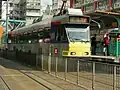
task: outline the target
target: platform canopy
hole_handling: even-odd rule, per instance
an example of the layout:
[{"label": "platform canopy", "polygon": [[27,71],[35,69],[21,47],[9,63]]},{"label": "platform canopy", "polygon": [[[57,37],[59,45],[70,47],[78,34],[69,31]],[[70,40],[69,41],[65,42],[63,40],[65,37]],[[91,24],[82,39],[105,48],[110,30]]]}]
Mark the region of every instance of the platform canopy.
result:
[{"label": "platform canopy", "polygon": [[[104,30],[115,28],[119,28],[120,24],[120,13],[113,12],[101,10],[95,10],[95,12],[88,15],[92,16],[91,17],[93,21],[94,20],[100,24],[101,26],[102,27],[98,30],[101,30],[106,29]],[[96,29],[96,28],[95,27],[95,29]]]}]

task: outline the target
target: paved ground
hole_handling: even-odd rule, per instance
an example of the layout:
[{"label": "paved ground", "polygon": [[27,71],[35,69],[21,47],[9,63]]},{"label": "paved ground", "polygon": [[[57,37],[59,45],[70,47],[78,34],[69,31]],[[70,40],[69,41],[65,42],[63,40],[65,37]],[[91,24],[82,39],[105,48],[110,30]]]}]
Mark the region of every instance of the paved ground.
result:
[{"label": "paved ground", "polygon": [[[76,85],[70,83],[58,78],[54,77],[51,75],[40,71],[34,70],[32,69],[19,64],[5,59],[0,58],[0,76],[2,79],[0,78],[0,90],[92,90],[92,73],[88,72],[80,72],[79,75],[79,84],[82,86],[80,87],[79,87]],[[95,80],[96,78],[95,85],[95,90],[113,90],[113,75],[111,74],[96,73]],[[77,81],[77,72],[71,72],[67,73],[67,79],[76,83]],[[118,73],[117,77],[117,81],[116,82],[117,86],[117,90],[119,90],[120,88],[120,76]],[[57,72],[57,76],[59,76],[64,78],[64,72]],[[52,74],[55,74],[55,72],[52,72]],[[83,87],[85,88],[82,88]]]},{"label": "paved ground", "polygon": [[6,90],[6,88],[3,81],[2,80],[1,78],[0,81],[0,90]]},{"label": "paved ground", "polygon": [[4,83],[0,78],[0,90],[86,90],[82,88],[67,82],[65,82],[65,81],[52,76],[43,72],[34,70],[30,68],[24,66],[6,59],[0,58],[0,77],[2,77],[4,81]]},{"label": "paved ground", "polygon": [[[113,76],[114,75],[110,74],[97,73],[95,76],[95,80],[96,78],[95,83],[95,90],[113,90]],[[79,75],[79,84],[86,88],[86,89],[91,90],[92,90],[92,73],[88,72],[80,72]],[[67,74],[67,79],[75,83],[77,82],[77,73],[75,72],[70,72],[68,73]],[[120,90],[120,76],[117,75],[116,86],[116,90]],[[59,75],[57,76],[64,78],[64,72],[60,72],[56,74]],[[55,72],[52,72],[53,75]],[[37,72],[36,73],[37,75]]]},{"label": "paved ground", "polygon": [[11,62],[11,61],[0,59],[0,65],[1,63],[0,68],[0,75],[3,79],[7,85],[10,89],[11,90],[48,90],[48,89],[34,81],[17,70],[18,68],[21,69],[22,69],[22,66],[19,65]]}]

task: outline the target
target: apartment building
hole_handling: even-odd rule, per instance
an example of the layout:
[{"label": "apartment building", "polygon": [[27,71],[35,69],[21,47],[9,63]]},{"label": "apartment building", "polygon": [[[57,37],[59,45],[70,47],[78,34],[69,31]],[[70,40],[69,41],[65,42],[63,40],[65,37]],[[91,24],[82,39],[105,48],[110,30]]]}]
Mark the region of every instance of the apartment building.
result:
[{"label": "apartment building", "polygon": [[40,17],[41,15],[41,0],[20,0],[19,4],[20,6],[20,11],[19,11],[21,19],[26,21],[26,25],[32,24],[33,20]]},{"label": "apartment building", "polygon": [[0,0],[0,18],[1,20],[2,8],[2,1]]},{"label": "apartment building", "polygon": [[40,17],[41,15],[41,0],[25,0],[27,1],[23,3],[22,9],[23,13],[23,17],[24,17],[26,21],[26,25],[31,24],[32,24],[33,20]]},{"label": "apartment building", "polygon": [[[64,0],[52,0],[52,9],[54,14],[55,14],[59,12],[61,7],[62,7],[63,1]],[[70,0],[67,0],[66,7],[67,8],[71,7],[70,6]]]},{"label": "apartment building", "polygon": [[[9,0],[9,2],[7,3],[9,3],[8,7],[9,11],[8,9],[9,13],[9,19],[18,20],[25,20],[26,21],[26,25],[31,24],[32,24],[33,20],[39,17],[40,17],[41,13],[41,0]],[[6,1],[3,1],[2,4],[2,14],[1,17],[2,15],[2,19],[6,19]]]},{"label": "apartment building", "polygon": [[95,10],[116,10],[120,9],[120,0],[71,0],[72,4],[71,2],[72,5],[70,5],[76,8],[81,8],[84,13],[87,14],[91,13]]},{"label": "apartment building", "polygon": [[7,0],[0,0],[0,20],[2,17],[2,2]]}]

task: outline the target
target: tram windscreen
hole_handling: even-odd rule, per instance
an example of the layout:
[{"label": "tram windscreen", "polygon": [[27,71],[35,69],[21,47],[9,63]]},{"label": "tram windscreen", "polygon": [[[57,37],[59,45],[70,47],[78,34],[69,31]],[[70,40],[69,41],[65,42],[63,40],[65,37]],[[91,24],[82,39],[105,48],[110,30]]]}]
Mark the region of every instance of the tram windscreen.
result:
[{"label": "tram windscreen", "polygon": [[67,27],[66,25],[66,29],[68,36],[69,40],[72,42],[78,42],[81,41],[79,42],[84,41],[90,41],[89,30],[89,25],[68,25]]}]

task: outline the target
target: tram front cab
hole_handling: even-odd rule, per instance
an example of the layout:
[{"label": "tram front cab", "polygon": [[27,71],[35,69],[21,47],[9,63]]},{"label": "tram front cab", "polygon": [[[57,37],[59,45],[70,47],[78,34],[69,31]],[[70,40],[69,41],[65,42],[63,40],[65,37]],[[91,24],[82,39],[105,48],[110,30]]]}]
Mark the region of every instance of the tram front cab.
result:
[{"label": "tram front cab", "polygon": [[[81,23],[83,22],[78,22],[76,23],[72,21],[72,24],[70,21],[66,23],[56,22],[52,23],[51,30],[51,39],[52,49],[54,53],[55,48],[58,52],[58,55],[61,56],[89,56],[91,55],[90,46],[91,46],[90,43],[90,33],[89,20],[87,21],[89,22]],[[85,18],[86,19],[90,19],[89,18],[88,16],[87,18],[85,16],[83,19]],[[81,17],[79,17],[79,21],[80,20],[83,18]],[[72,19],[76,20],[75,17]],[[70,20],[70,17],[69,18]],[[78,20],[78,17],[77,18]]]},{"label": "tram front cab", "polygon": [[89,56],[90,54],[90,40],[89,36],[90,38],[89,33],[89,26],[84,24],[82,25],[77,25],[73,26],[71,25],[69,26],[68,24],[68,27],[66,29],[68,35],[69,43],[69,50],[67,51],[63,50],[63,55],[74,56]]}]

